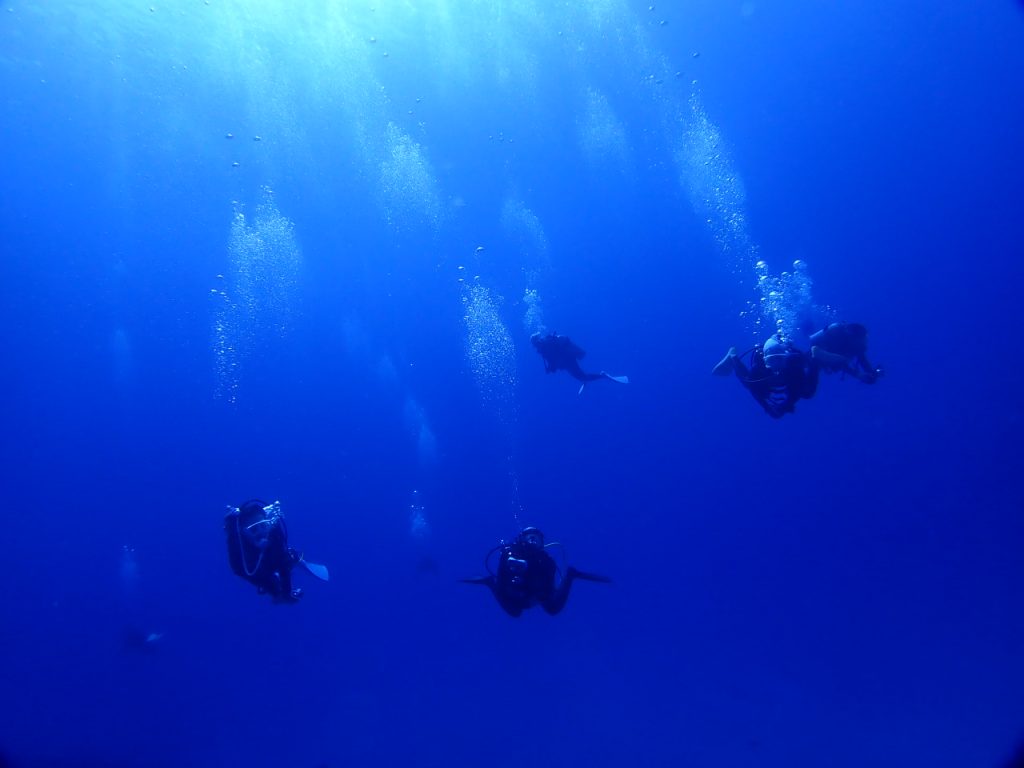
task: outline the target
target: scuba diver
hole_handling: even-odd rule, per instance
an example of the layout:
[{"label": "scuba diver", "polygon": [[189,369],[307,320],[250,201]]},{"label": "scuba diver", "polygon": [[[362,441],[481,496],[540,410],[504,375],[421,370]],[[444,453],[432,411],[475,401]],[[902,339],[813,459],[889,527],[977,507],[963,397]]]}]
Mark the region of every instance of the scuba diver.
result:
[{"label": "scuba diver", "polygon": [[[489,551],[484,560],[489,576],[459,580],[464,583],[487,585],[501,606],[510,616],[517,617],[527,608],[539,605],[550,615],[558,614],[565,605],[573,580],[578,579],[610,584],[610,579],[578,570],[569,566],[559,581],[560,570],[553,558],[544,549],[557,543],[545,544],[543,532],[532,526],[523,529],[510,545],[503,542]],[[499,556],[496,573],[491,567],[490,560],[496,552]]]},{"label": "scuba diver", "polygon": [[[807,354],[797,349],[777,331],[762,345],[757,345],[741,355],[737,354],[735,347],[730,348],[725,357],[713,369],[712,374],[724,376],[734,373],[743,385],[770,416],[777,419],[795,410],[795,403],[800,399],[809,399],[816,393],[819,375],[818,367]],[[749,356],[749,367],[742,359]]]},{"label": "scuba diver", "polygon": [[250,500],[237,507],[229,507],[224,522],[230,566],[237,575],[256,586],[260,594],[269,593],[274,602],[295,603],[302,597],[302,589],[292,587],[291,572],[296,565],[301,565],[310,573],[322,581],[327,581],[329,576],[326,566],[310,563],[288,545],[288,535],[279,500],[267,505],[258,500]]},{"label": "scuba diver", "polygon": [[584,357],[586,352],[566,337],[553,332],[543,335],[539,332],[531,334],[531,342],[544,361],[546,373],[554,373],[560,370],[564,370],[581,383],[578,394],[582,393],[587,382],[606,379],[624,384],[630,383],[627,376],[613,376],[604,372],[596,373],[589,373],[582,370],[578,361]]},{"label": "scuba diver", "polygon": [[873,384],[883,374],[883,370],[872,365],[866,356],[868,332],[865,326],[859,323],[835,322],[811,335],[811,356],[815,363],[828,373],[842,372],[855,377],[864,383]]}]

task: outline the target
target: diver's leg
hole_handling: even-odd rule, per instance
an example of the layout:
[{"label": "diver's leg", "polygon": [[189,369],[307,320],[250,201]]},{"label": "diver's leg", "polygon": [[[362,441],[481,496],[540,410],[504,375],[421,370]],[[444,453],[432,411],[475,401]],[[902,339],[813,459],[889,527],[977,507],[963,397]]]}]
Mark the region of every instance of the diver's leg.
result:
[{"label": "diver's leg", "polygon": [[584,372],[577,362],[573,361],[571,366],[566,369],[572,377],[584,383],[602,378],[603,378],[603,374],[595,374]]},{"label": "diver's leg", "polygon": [[545,612],[551,615],[556,615],[563,609],[567,600],[573,579],[575,575],[574,570],[570,567],[567,571],[565,576],[561,581],[557,588],[548,599],[542,602],[541,605]]},{"label": "diver's leg", "polygon": [[820,371],[819,366],[812,362],[805,370],[803,391],[801,396],[805,399],[811,399],[815,394],[818,386]]},{"label": "diver's leg", "polygon": [[279,572],[280,574],[280,583],[284,597],[290,595],[292,591],[291,566],[290,564],[281,568]]},{"label": "diver's leg", "polygon": [[513,617],[517,617],[521,615],[523,609],[521,603],[501,593],[496,589],[492,588],[492,591],[499,604],[506,613]]},{"label": "diver's leg", "polygon": [[263,590],[271,595],[272,599],[277,602],[282,600],[285,593],[280,572],[278,571],[272,571],[266,577],[262,585]]},{"label": "diver's leg", "polygon": [[713,367],[712,374],[726,376],[734,370],[734,366],[739,362],[736,347],[730,347],[726,354],[720,362]]},{"label": "diver's leg", "polygon": [[563,609],[568,598],[573,580],[577,579],[605,583],[610,583],[609,579],[605,577],[580,571],[573,567],[569,566],[564,577],[556,590],[542,605],[543,609],[550,615],[555,615]]},{"label": "diver's leg", "polygon": [[291,564],[284,566],[273,573],[273,588],[272,592],[274,601],[278,602],[291,603],[298,602],[302,595],[302,589],[293,589],[291,575]]},{"label": "diver's leg", "polygon": [[782,415],[778,411],[778,406],[773,397],[774,393],[768,382],[763,379],[750,379],[749,376],[738,376],[743,386],[751,395],[756,402],[773,418],[778,418]]}]

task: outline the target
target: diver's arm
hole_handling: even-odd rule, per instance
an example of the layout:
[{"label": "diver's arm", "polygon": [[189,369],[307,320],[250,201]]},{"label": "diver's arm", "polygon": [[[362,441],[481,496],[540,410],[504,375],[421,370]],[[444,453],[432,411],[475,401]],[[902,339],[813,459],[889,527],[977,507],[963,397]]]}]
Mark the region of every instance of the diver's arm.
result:
[{"label": "diver's arm", "polygon": [[866,383],[874,383],[877,379],[880,372],[868,359],[865,354],[861,353],[855,360],[864,373],[859,378]]}]

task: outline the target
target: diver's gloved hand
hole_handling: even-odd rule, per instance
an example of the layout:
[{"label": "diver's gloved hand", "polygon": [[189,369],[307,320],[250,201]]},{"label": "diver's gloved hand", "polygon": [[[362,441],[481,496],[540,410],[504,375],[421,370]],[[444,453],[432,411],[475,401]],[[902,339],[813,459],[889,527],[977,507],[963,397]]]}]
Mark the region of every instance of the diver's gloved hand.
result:
[{"label": "diver's gloved hand", "polygon": [[873,371],[867,372],[862,372],[859,377],[862,382],[868,384],[874,384],[881,377],[883,373],[882,369],[878,368]]}]

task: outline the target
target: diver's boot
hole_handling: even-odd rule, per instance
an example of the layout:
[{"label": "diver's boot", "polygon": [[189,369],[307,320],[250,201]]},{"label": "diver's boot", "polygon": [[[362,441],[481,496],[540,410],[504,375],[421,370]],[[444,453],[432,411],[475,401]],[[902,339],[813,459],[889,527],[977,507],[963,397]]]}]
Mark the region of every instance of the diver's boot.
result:
[{"label": "diver's boot", "polygon": [[712,375],[727,376],[734,372],[737,355],[736,347],[730,347],[726,355],[712,370]]}]

